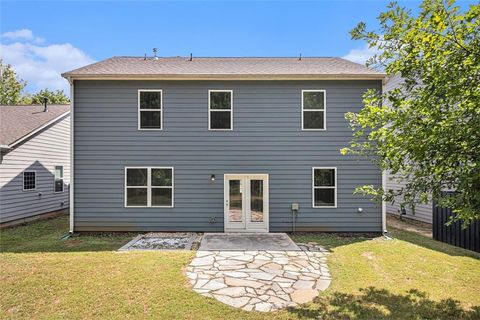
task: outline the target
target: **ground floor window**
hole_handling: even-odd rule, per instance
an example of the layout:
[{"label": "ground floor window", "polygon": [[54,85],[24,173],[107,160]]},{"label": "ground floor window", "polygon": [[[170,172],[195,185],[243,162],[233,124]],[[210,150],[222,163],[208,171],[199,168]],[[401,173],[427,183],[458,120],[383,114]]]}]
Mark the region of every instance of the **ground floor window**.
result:
[{"label": "ground floor window", "polygon": [[125,207],[173,207],[174,191],[174,169],[171,167],[125,167]]},{"label": "ground floor window", "polygon": [[54,186],[54,192],[63,192],[64,190],[64,183],[63,176],[64,172],[63,170],[63,166],[55,166]]},{"label": "ground floor window", "polygon": [[36,188],[36,172],[34,171],[24,171],[23,174],[23,190],[26,191],[31,190],[35,190]]},{"label": "ground floor window", "polygon": [[337,189],[336,168],[324,167],[314,167],[312,171],[312,190],[313,206],[314,208],[333,207],[337,207]]}]

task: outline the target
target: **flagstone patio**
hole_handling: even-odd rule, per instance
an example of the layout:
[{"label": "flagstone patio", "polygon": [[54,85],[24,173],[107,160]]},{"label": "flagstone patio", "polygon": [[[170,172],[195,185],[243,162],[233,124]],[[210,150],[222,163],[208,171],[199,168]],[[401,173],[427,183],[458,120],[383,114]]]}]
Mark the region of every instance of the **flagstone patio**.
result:
[{"label": "flagstone patio", "polygon": [[328,251],[321,246],[310,244],[298,244],[300,251],[253,250],[249,251],[197,251],[196,256],[186,269],[186,274],[195,291],[205,296],[214,298],[226,304],[249,311],[255,310],[265,312],[291,307],[311,301],[321,292],[329,286],[331,279],[326,262]]}]

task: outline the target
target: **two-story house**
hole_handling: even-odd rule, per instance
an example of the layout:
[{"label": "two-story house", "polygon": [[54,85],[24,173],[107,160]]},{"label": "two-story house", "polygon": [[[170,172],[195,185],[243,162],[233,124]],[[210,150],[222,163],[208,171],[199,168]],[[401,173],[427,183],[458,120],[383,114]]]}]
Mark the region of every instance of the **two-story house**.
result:
[{"label": "two-story house", "polygon": [[313,231],[378,232],[385,230],[384,207],[363,196],[354,194],[355,187],[362,185],[382,186],[382,171],[368,160],[353,156],[342,156],[339,150],[349,144],[353,134],[344,117],[346,112],[357,112],[363,107],[362,95],[369,88],[381,90],[384,74],[339,58],[164,58],[114,57],[62,74],[70,81],[72,96],[72,132],[71,231],[148,231],[257,232]]}]

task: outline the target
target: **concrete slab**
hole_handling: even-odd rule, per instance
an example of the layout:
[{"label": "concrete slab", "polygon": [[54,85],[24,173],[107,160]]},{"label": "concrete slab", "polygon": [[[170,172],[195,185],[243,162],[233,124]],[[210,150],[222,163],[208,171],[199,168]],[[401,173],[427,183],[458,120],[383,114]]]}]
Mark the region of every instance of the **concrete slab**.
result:
[{"label": "concrete slab", "polygon": [[257,250],[282,251],[301,251],[301,249],[291,240],[287,234],[283,233],[205,233],[200,245],[199,251],[216,251],[220,250],[225,251],[253,251]]}]

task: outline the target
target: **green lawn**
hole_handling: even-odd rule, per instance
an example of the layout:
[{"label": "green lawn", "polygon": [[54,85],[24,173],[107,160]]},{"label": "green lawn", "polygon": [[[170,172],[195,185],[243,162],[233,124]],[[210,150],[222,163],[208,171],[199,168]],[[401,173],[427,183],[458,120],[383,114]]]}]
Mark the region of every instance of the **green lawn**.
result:
[{"label": "green lawn", "polygon": [[332,319],[480,319],[480,255],[431,240],[409,232],[391,229],[394,240],[341,237],[321,234],[301,235],[294,237],[296,241],[316,241],[332,251],[328,261],[333,279],[331,287],[313,302],[297,309],[267,314],[240,311],[194,293],[188,287],[182,270],[194,256],[194,252],[141,252],[119,253],[114,251],[136,234],[116,234],[81,236],[59,241],[68,228],[68,218],[62,217],[1,231],[0,244],[0,318],[78,319],[99,318],[218,319],[304,319],[309,318]]}]

